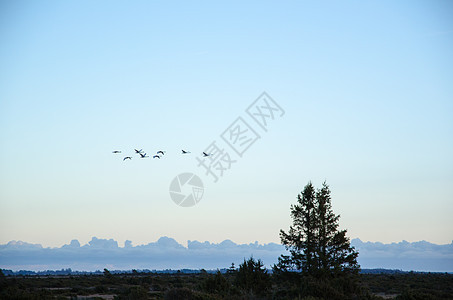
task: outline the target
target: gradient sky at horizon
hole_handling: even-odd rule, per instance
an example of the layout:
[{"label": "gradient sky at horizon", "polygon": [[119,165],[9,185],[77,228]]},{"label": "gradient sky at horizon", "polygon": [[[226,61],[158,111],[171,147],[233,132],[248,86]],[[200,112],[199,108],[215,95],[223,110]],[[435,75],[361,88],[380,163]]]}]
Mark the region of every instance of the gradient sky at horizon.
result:
[{"label": "gradient sky at horizon", "polygon": [[[187,240],[219,242],[228,238],[237,243],[279,242],[279,230],[288,228],[291,222],[289,208],[309,180],[318,188],[325,179],[332,189],[333,206],[349,236],[366,241],[396,242],[425,240],[445,244],[453,240],[453,3],[449,1],[334,1],[312,2],[287,1],[282,3],[267,1],[190,2],[138,1],[2,1],[0,9],[0,244],[16,239],[51,246],[61,246],[76,238],[84,245],[93,236],[143,244],[168,235],[184,245]],[[285,111],[285,115],[271,124],[267,133],[255,126],[261,137],[216,184],[204,175],[194,159],[239,116],[246,117],[245,110],[265,90]],[[181,172],[194,172],[200,175],[206,187],[204,198],[194,208],[183,208],[174,204],[168,194],[169,182]],[[110,152],[117,149],[131,155],[134,148],[142,148],[149,153],[166,150],[164,159],[124,161]],[[192,151],[191,156],[181,156],[180,149]]]}]

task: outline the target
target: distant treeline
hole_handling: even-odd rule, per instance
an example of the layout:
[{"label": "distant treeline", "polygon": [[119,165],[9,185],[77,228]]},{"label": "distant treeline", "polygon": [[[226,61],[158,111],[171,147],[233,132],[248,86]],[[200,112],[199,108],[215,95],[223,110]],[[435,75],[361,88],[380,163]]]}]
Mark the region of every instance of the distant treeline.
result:
[{"label": "distant treeline", "polygon": [[[93,271],[74,271],[70,268],[65,269],[57,270],[34,271],[24,270],[15,271],[4,269],[0,269],[5,276],[46,276],[48,275],[57,276],[74,275],[72,276],[83,275],[104,275],[104,271],[99,270]],[[131,270],[110,270],[109,272],[112,274],[125,274],[123,275],[132,274],[180,274],[178,273],[187,274],[198,274],[206,272],[207,273],[214,274],[219,271],[222,273],[226,273],[228,269],[224,268],[216,270],[192,269],[181,269],[175,270],[171,269],[159,270],[148,270],[150,269],[138,270],[133,269]]]},{"label": "distant treeline", "polygon": [[[90,275],[104,275],[104,271],[99,270],[93,271],[75,271],[70,268],[57,270],[34,271],[24,270],[14,271],[6,269],[0,269],[5,276],[67,276]],[[228,268],[223,268],[221,269],[210,270],[198,269],[181,269],[175,270],[171,269],[159,270],[151,270],[147,269],[139,270],[132,269],[130,270],[110,270],[110,273],[115,274],[170,274],[198,274],[205,273],[214,274],[218,272],[224,274],[228,272]],[[412,273],[421,274],[453,274],[452,272],[445,273],[443,272],[422,272],[406,271],[394,269],[375,268],[377,269],[361,269],[360,274],[408,274]],[[268,273],[272,274],[272,269],[267,269]]]}]

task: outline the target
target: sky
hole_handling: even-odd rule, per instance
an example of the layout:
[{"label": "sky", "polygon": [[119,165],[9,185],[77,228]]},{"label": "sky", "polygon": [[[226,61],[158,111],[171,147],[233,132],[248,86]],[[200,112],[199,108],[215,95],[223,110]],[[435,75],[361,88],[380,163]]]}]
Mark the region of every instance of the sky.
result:
[{"label": "sky", "polygon": [[[333,208],[350,237],[373,242],[425,241],[449,245],[453,239],[453,15],[453,3],[449,1],[286,1],[282,3],[267,1],[191,1],[38,1],[0,1],[0,244],[18,240],[55,247],[77,238],[84,245],[94,237],[145,244],[167,235],[185,246],[188,240],[219,242],[229,239],[237,243],[279,243],[279,229],[287,230],[290,224],[290,207],[309,180],[318,188],[325,180],[331,188]],[[191,207],[181,207],[173,202],[169,193],[170,182],[178,175],[187,172],[197,174],[203,183],[204,193],[199,203]],[[240,157],[220,137],[239,116],[261,137]],[[214,141],[236,161],[215,183],[196,159]],[[264,91],[283,109],[264,130],[245,111]],[[161,159],[141,159],[132,151],[140,148],[152,156],[159,150],[167,151]],[[123,156],[133,156],[131,161],[122,161]],[[188,155],[181,155],[181,148],[190,151]]]}]

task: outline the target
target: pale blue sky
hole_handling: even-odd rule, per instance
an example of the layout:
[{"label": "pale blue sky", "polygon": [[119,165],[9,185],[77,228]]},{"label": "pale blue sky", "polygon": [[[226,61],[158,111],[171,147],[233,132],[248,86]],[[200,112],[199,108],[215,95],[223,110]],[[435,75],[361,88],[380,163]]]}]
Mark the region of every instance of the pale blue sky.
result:
[{"label": "pale blue sky", "polygon": [[[341,214],[340,222],[352,238],[381,242],[425,240],[436,243],[450,243],[453,238],[453,26],[453,3],[449,1],[337,1],[309,2],[289,1],[282,3],[266,1],[191,2],[137,1],[1,1],[0,10],[0,243],[16,240],[40,243],[46,246],[59,246],[75,238],[84,244],[94,236],[144,244],[167,234],[182,243],[189,240],[218,242],[228,238],[238,243],[261,242],[279,242],[278,232],[290,225],[289,206],[310,179],[318,188],[325,179],[331,187],[335,212]],[[267,91],[286,111],[245,155],[216,185],[197,167],[194,157],[220,135],[263,91]],[[175,175],[187,171],[198,173],[206,185],[205,195],[197,207],[179,208],[170,199],[167,188]],[[167,150],[166,160],[134,160],[124,163],[110,151],[118,149],[128,152],[137,147],[152,153],[161,149]],[[185,158],[179,154],[182,147],[193,152]]]}]

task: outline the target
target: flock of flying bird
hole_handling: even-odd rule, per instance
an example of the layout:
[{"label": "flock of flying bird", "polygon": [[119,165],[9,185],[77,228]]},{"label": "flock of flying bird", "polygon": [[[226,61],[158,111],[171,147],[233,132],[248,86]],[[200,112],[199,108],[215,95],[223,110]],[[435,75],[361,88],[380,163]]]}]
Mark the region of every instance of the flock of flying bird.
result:
[{"label": "flock of flying bird", "polygon": [[[146,152],[143,152],[143,149],[137,150],[138,149],[134,149],[136,154],[140,155],[140,158],[147,158],[149,157]],[[160,159],[165,153],[165,151],[160,151],[157,151],[155,155],[151,156],[154,158],[156,158]],[[202,152],[203,157],[207,157],[211,155],[211,153]],[[123,161],[132,159],[132,156],[127,156],[123,158]],[[116,154],[122,153],[120,150],[115,150],[111,152],[113,153]],[[191,153],[191,152],[183,150],[181,150],[182,152],[182,154],[187,154]]]}]

